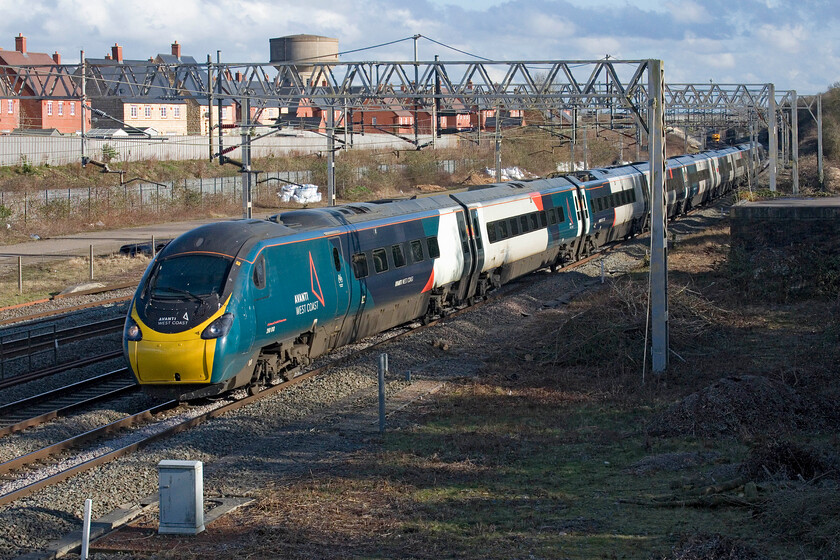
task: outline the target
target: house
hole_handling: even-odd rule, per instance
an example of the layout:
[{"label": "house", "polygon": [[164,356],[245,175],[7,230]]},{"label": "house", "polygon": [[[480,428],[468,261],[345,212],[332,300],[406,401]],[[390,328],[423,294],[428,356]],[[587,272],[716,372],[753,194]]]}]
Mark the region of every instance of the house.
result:
[{"label": "house", "polygon": [[[15,39],[15,51],[0,50],[0,71],[8,82],[12,84],[18,99],[4,99],[0,130],[5,130],[8,123],[16,122],[17,126],[24,129],[45,129],[54,128],[63,133],[76,133],[82,130],[81,100],[75,92],[75,77],[59,68],[61,57],[57,52],[51,56],[44,53],[28,52],[26,38],[21,33]],[[85,127],[89,128],[90,113],[87,111]],[[20,71],[15,67],[28,67],[27,71]],[[8,101],[17,101],[10,105]]]},{"label": "house", "polygon": [[101,59],[85,59],[93,76],[86,81],[86,93],[90,97],[95,114],[97,128],[124,128],[130,131],[150,127],[166,135],[185,135],[188,131],[187,103],[170,81],[161,64],[152,59],[143,61],[123,59],[123,47],[116,43],[111,49],[111,54]]},{"label": "house", "polygon": [[[158,54],[153,60],[160,64],[167,65],[169,82],[174,91],[183,99],[186,107],[187,129],[186,135],[209,135],[209,101],[206,95],[198,95],[198,92],[206,92],[208,81],[207,69],[204,65],[200,65],[194,57],[182,54],[182,47],[176,39],[171,45],[170,54]],[[236,105],[230,98],[222,100],[222,121],[224,125],[223,131],[227,131],[233,128],[236,122]],[[214,130],[218,125],[219,99],[214,99],[213,108]],[[180,64],[177,74],[170,69]]]},{"label": "house", "polygon": [[7,134],[20,127],[20,104],[18,99],[9,97],[7,98],[0,98],[0,134]]},{"label": "house", "polygon": [[354,132],[362,132],[387,133],[401,135],[414,133],[415,112],[404,108],[396,99],[385,99],[373,105],[365,106],[362,110],[353,110],[351,122]]}]

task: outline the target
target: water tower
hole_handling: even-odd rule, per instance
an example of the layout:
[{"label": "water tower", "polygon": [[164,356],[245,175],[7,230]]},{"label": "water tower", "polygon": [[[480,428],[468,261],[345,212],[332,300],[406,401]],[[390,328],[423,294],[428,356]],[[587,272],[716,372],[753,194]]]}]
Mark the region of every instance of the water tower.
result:
[{"label": "water tower", "polygon": [[270,63],[289,62],[294,62],[297,70],[304,82],[308,82],[312,77],[314,69],[312,63],[317,62],[338,63],[338,39],[314,35],[300,34],[270,39]]}]

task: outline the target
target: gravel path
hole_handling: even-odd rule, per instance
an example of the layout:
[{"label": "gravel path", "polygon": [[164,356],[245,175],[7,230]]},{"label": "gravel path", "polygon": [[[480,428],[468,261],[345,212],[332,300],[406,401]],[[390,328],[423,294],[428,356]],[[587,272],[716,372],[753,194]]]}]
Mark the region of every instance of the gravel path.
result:
[{"label": "gravel path", "polygon": [[[403,373],[411,370],[413,380],[439,382],[474,375],[524,321],[540,320],[540,314],[559,306],[572,295],[600,284],[601,264],[607,277],[635,268],[644,255],[649,241],[646,237],[568,273],[536,273],[505,288],[516,292],[442,322],[432,327],[365,352],[332,369],[328,373],[116,461],[87,472],[9,506],[0,507],[0,560],[11,558],[30,550],[44,549],[49,542],[80,528],[84,499],[92,498],[94,520],[121,505],[133,503],[157,491],[157,462],[166,459],[203,460],[205,497],[258,495],[262,485],[276,479],[327,467],[350,452],[376,440],[376,408],[377,354],[388,351],[391,376],[388,386],[389,399],[407,387]],[[689,218],[693,222],[672,230],[680,235],[720,219],[720,209],[708,209]],[[2,445],[11,445],[9,438]]]}]

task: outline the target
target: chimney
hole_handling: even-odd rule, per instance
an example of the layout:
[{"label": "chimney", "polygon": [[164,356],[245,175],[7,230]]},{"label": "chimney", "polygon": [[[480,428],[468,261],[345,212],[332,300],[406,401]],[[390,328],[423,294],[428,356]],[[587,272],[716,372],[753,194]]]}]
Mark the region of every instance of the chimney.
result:
[{"label": "chimney", "polygon": [[181,56],[181,45],[176,41],[172,43],[171,48],[171,54],[180,60]]},{"label": "chimney", "polygon": [[53,59],[56,64],[59,65],[61,64],[61,56],[56,50],[52,56]]},{"label": "chimney", "polygon": [[26,38],[20,33],[15,39],[15,50],[25,55],[26,51]]},{"label": "chimney", "polygon": [[238,71],[235,74],[235,78],[236,82],[242,82],[243,78],[242,72]]},{"label": "chimney", "polygon": [[105,60],[112,60],[112,58],[111,54],[106,54],[105,56]]},{"label": "chimney", "polygon": [[118,62],[123,62],[123,56],[122,47],[115,43],[115,45],[111,48],[112,52],[112,58]]}]

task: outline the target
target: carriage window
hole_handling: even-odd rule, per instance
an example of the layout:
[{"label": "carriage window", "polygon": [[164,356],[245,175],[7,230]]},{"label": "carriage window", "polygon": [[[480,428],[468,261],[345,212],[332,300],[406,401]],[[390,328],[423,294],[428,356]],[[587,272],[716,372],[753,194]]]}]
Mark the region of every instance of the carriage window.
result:
[{"label": "carriage window", "polygon": [[548,214],[549,224],[552,225],[556,225],[558,222],[558,220],[555,207],[548,210]]},{"label": "carriage window", "polygon": [[406,263],[404,255],[402,245],[392,245],[392,254],[394,265],[397,268],[404,266]]},{"label": "carriage window", "polygon": [[412,258],[413,262],[420,262],[424,260],[423,248],[420,240],[414,240],[410,243]]},{"label": "carriage window", "polygon": [[265,278],[265,260],[261,255],[254,266],[253,273],[252,277],[254,285],[259,289],[263,289],[266,285]]},{"label": "carriage window", "polygon": [[379,249],[375,249],[372,254],[373,258],[375,271],[378,273],[381,273],[388,270],[387,255],[385,249],[381,248]]},{"label": "carriage window", "polygon": [[547,217],[547,215],[545,211],[541,211],[538,213],[540,225],[541,228],[546,228],[548,224]]},{"label": "carriage window", "polygon": [[489,243],[494,243],[497,239],[496,223],[490,223],[487,227],[487,235]]},{"label": "carriage window", "polygon": [[562,207],[556,207],[557,217],[557,221],[560,222],[565,222],[566,220],[563,209]]},{"label": "carriage window", "polygon": [[536,212],[533,212],[528,215],[529,230],[532,231],[539,229],[537,214]]},{"label": "carriage window", "polygon": [[366,255],[363,253],[358,253],[353,255],[351,259],[355,277],[358,278],[363,278],[368,276],[368,267]]},{"label": "carriage window", "polygon": [[502,221],[497,222],[497,226],[499,229],[499,238],[503,240],[508,238],[509,234],[506,221],[502,220]]},{"label": "carriage window", "polygon": [[429,257],[434,259],[440,257],[440,253],[437,236],[427,238],[428,249]]},{"label": "carriage window", "polygon": [[520,231],[518,221],[516,218],[511,218],[509,221],[510,231],[511,237],[519,235]]},{"label": "carriage window", "polygon": [[528,223],[528,219],[527,215],[523,215],[521,216],[520,217],[520,226],[522,233],[526,233],[530,231]]},{"label": "carriage window", "polygon": [[334,247],[333,250],[333,255],[334,265],[337,272],[340,272],[341,268],[340,256],[339,255],[338,249]]}]

